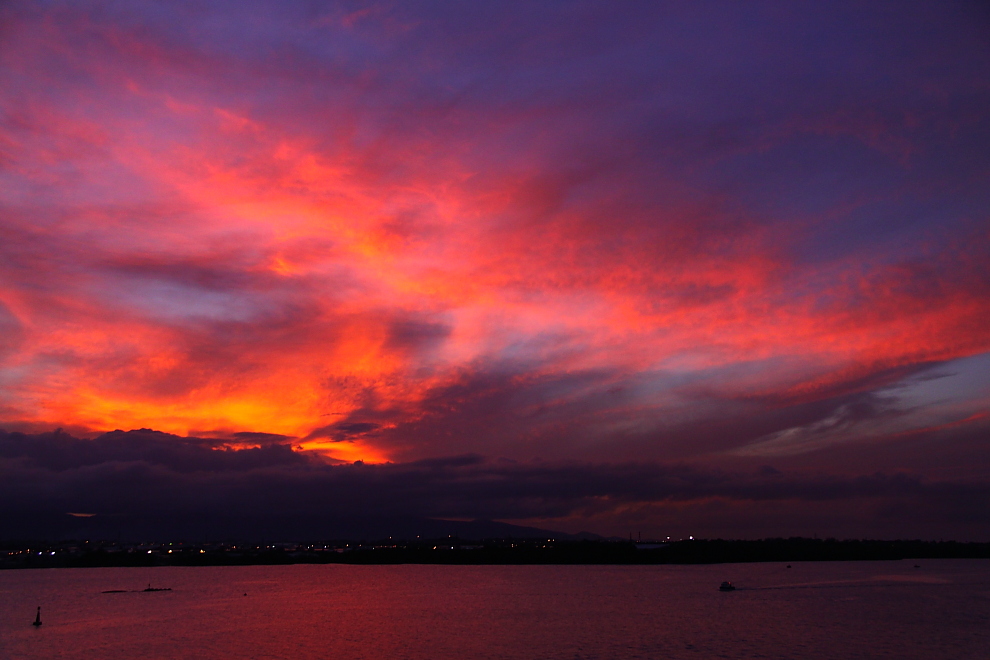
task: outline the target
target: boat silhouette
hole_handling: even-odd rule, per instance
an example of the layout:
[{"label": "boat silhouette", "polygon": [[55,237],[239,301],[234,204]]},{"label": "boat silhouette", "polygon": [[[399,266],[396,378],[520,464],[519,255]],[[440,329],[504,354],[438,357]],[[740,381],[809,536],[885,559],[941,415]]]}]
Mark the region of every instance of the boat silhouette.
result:
[{"label": "boat silhouette", "polygon": [[42,622],[40,618],[40,606],[38,606],[35,620],[32,624],[32,625],[37,627],[42,625]]},{"label": "boat silhouette", "polygon": [[151,592],[170,591],[173,589],[169,588],[155,588],[151,587],[151,584],[149,583],[147,588],[144,589],[143,592]]},{"label": "boat silhouette", "polygon": [[718,589],[721,591],[732,591],[736,589],[736,588],[731,582],[727,581],[723,581]]}]

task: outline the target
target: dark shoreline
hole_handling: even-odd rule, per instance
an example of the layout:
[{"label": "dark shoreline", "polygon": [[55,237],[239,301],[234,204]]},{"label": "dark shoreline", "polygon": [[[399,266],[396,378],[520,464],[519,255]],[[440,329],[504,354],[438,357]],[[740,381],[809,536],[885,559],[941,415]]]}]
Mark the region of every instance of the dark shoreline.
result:
[{"label": "dark shoreline", "polygon": [[791,538],[787,539],[737,540],[690,540],[665,543],[636,543],[624,541],[545,541],[502,539],[472,542],[449,538],[413,543],[380,542],[253,545],[234,543],[199,544],[173,543],[124,545],[107,542],[70,542],[13,548],[9,544],[0,553],[0,569],[99,567],[206,566],[317,564],[441,564],[466,565],[609,565],[701,564],[772,562],[893,560],[944,558],[990,558],[990,543],[969,543],[908,540],[884,541]]}]

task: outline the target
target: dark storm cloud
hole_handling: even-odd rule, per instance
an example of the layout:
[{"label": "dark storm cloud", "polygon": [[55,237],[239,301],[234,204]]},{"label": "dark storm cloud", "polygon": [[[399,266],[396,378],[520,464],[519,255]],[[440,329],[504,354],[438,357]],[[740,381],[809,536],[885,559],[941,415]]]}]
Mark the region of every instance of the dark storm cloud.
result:
[{"label": "dark storm cloud", "polygon": [[553,463],[488,460],[474,454],[400,464],[329,465],[305,459],[284,445],[234,451],[216,450],[212,441],[174,437],[145,430],[107,434],[89,442],[61,434],[30,435],[0,434],[2,481],[0,495],[4,515],[19,521],[36,514],[41,519],[69,511],[96,513],[97,517],[210,520],[221,526],[232,520],[273,520],[281,516],[309,521],[310,533],[333,536],[331,520],[367,517],[438,517],[524,519],[593,515],[645,505],[683,506],[718,499],[757,509],[765,503],[829,503],[850,514],[865,503],[902,508],[906,517],[910,508],[979,524],[990,522],[990,483],[932,482],[907,473],[840,476],[788,473],[767,466],[747,472],[726,472],[689,466],[648,463]]},{"label": "dark storm cloud", "polygon": [[293,440],[288,436],[263,432],[237,432],[230,435],[232,439],[247,443],[254,442],[264,445],[285,444]]},{"label": "dark storm cloud", "polygon": [[372,432],[380,428],[379,424],[368,422],[349,422],[345,421],[313,429],[303,440],[308,440],[320,438],[325,438],[335,442],[342,442],[351,440],[356,436],[362,436]]},{"label": "dark storm cloud", "polygon": [[0,457],[20,460],[33,469],[47,470],[53,473],[130,463],[140,463],[177,473],[204,472],[242,471],[270,466],[305,463],[306,459],[284,444],[272,441],[272,434],[235,434],[243,441],[257,441],[260,435],[267,441],[264,447],[237,451],[222,449],[223,440],[204,438],[184,438],[148,429],[125,431],[115,431],[101,435],[93,440],[79,439],[63,432],[29,435],[0,431]]}]

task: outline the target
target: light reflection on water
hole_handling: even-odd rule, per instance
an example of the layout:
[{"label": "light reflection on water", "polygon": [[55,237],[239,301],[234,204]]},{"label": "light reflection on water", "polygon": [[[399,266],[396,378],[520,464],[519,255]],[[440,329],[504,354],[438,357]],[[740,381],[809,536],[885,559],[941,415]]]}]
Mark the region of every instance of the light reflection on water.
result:
[{"label": "light reflection on water", "polygon": [[[922,560],[901,562],[836,562],[780,564],[731,564],[708,566],[376,566],[316,565],[239,567],[62,569],[0,571],[0,659],[29,658],[400,658],[442,660],[449,658],[926,658],[990,658],[990,560]],[[38,630],[31,626],[36,606],[41,604],[44,623]],[[733,580],[738,590],[726,594],[717,590],[721,580]],[[141,593],[147,583],[173,591]]]}]

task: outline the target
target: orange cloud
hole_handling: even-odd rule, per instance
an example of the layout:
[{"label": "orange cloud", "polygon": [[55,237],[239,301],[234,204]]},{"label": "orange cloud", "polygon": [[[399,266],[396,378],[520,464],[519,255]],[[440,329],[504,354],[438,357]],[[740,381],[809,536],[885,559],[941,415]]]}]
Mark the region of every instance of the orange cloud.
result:
[{"label": "orange cloud", "polygon": [[[984,258],[990,237],[960,223],[949,240],[910,239],[911,250],[852,247],[835,257],[805,254],[827,236],[816,211],[776,219],[746,196],[764,182],[731,159],[740,154],[756,160],[794,140],[852,135],[901,167],[922,152],[902,131],[893,136],[876,115],[856,121],[841,107],[828,119],[785,116],[753,145],[735,148],[659,146],[651,153],[619,131],[601,138],[590,134],[611,129],[596,113],[613,112],[592,100],[565,98],[538,108],[434,101],[444,86],[425,65],[416,80],[388,81],[376,70],[319,62],[292,50],[283,71],[265,68],[235,48],[224,54],[168,34],[143,34],[64,9],[40,19],[30,17],[2,56],[11,86],[2,99],[12,122],[0,132],[5,212],[1,300],[20,339],[3,349],[5,416],[11,423],[64,425],[98,430],[149,427],[183,435],[194,430],[257,431],[296,437],[301,445],[344,459],[385,460],[395,453],[430,455],[431,441],[402,431],[451,412],[434,399],[475,380],[546,389],[540,403],[506,397],[499,422],[518,440],[582,434],[582,420],[594,418],[602,430],[596,443],[680,414],[691,397],[801,405],[888,384],[911,369],[990,351],[983,320],[990,314]],[[330,415],[378,429],[339,440],[310,436]],[[330,25],[350,34],[375,17],[353,16]],[[851,218],[858,205],[836,196],[828,212]],[[540,411],[570,407],[573,418],[543,423]],[[449,404],[465,409],[488,394],[476,392]],[[913,202],[902,190],[884,199],[904,209]],[[365,47],[387,54],[389,45],[371,40]],[[675,124],[654,128],[661,137],[681,129]],[[685,169],[672,163],[704,151]],[[837,170],[860,152],[835,157]],[[601,392],[626,391],[620,403]],[[70,59],[76,79],[61,73]]]}]

